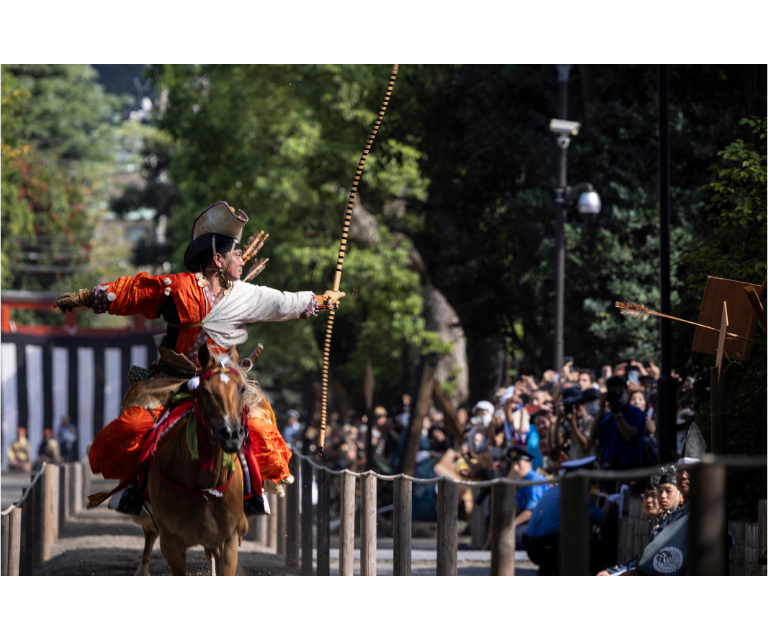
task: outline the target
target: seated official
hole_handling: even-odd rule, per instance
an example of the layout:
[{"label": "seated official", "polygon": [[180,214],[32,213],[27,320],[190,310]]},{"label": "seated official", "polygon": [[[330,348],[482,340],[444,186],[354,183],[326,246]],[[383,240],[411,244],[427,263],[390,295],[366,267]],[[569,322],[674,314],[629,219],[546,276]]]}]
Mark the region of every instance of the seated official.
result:
[{"label": "seated official", "polygon": [[[643,494],[643,508],[648,518],[648,522],[650,526],[649,537],[650,542],[654,539],[661,529],[664,521],[664,514],[659,503],[657,492],[658,485],[661,478],[661,474],[655,474],[650,476],[646,484]],[[599,572],[596,576],[615,576],[620,575],[629,570],[634,568],[640,555],[638,555],[627,563],[608,568]]]},{"label": "seated official", "polygon": [[[548,488],[547,484],[518,487],[516,495],[516,504],[517,514],[514,522],[515,526],[516,544],[518,549],[524,549],[523,536],[527,530],[528,523],[539,501]],[[533,458],[528,451],[519,447],[514,447],[507,453],[511,466],[511,471],[509,477],[515,477],[520,480],[533,481],[544,481],[545,477],[533,470]]]},{"label": "seated official", "polygon": [[[560,485],[558,484],[544,492],[532,513],[524,539],[525,548],[532,562],[539,565],[539,575],[559,575],[560,495]],[[599,525],[606,522],[613,501],[607,500],[602,510],[589,500],[589,495],[585,495],[585,508],[589,508],[589,523]],[[562,462],[561,467],[567,474],[579,470],[593,467],[595,460],[594,455],[583,459]],[[593,538],[590,540],[592,564],[597,565],[594,571],[605,565],[602,561],[602,550],[598,541]]]}]

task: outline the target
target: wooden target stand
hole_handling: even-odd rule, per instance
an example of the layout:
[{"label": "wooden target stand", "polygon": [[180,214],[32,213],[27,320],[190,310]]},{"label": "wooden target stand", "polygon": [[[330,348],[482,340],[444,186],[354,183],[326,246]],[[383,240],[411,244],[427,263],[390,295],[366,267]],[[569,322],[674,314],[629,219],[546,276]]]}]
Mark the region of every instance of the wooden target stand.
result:
[{"label": "wooden target stand", "polygon": [[716,355],[716,365],[711,370],[711,384],[712,454],[727,455],[727,437],[725,387],[723,360],[748,362],[750,358],[755,328],[758,324],[766,332],[766,316],[761,300],[766,282],[759,285],[708,276],[698,321],[702,325],[719,328],[718,333],[697,326],[691,351]]}]

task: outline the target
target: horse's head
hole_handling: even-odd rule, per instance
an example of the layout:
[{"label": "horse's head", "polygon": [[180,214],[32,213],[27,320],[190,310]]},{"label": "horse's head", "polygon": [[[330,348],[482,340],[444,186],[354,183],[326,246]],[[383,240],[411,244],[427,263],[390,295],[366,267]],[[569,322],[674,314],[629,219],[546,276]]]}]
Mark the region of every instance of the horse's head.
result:
[{"label": "horse's head", "polygon": [[[246,385],[238,364],[238,355],[234,346],[225,357],[218,360],[211,356],[207,345],[203,345],[198,356],[202,369],[200,385],[200,409],[207,426],[216,434],[222,449],[228,453],[238,452],[243,446],[246,436],[246,431],[241,422],[244,410]],[[238,372],[215,373],[205,378],[203,374],[219,368],[234,368]]]}]

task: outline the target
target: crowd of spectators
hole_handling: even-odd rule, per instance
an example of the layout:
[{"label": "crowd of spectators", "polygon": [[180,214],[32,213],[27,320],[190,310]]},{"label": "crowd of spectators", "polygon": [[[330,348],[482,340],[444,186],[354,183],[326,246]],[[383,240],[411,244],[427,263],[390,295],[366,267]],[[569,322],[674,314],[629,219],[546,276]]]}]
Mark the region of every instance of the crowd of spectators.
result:
[{"label": "crowd of spectators", "polygon": [[[432,404],[423,418],[413,474],[417,477],[451,477],[456,479],[485,480],[500,477],[547,481],[573,467],[570,463],[589,460],[591,468],[625,470],[658,464],[656,436],[656,383],[661,371],[651,362],[630,361],[596,370],[575,367],[569,361],[560,372],[546,371],[538,381],[532,375],[522,375],[514,384],[496,389],[491,397],[461,406],[449,417]],[[324,458],[332,468],[362,471],[371,468],[385,474],[402,473],[413,404],[412,398],[405,394],[398,405],[389,410],[379,405],[370,415],[350,409],[344,419],[337,411],[330,414]],[[523,548],[527,525],[547,486],[518,491],[516,527],[518,548]],[[692,419],[691,380],[679,380],[680,398],[677,415],[679,454]],[[434,486],[414,484],[413,504],[414,518],[434,519]],[[484,493],[475,496],[468,490],[462,493],[460,513],[469,520],[472,510],[483,504]],[[299,443],[298,415],[291,416],[283,433]],[[372,462],[366,459],[367,428],[371,429]],[[311,429],[303,431],[310,449],[317,434]],[[613,495],[620,487],[606,486],[599,489]],[[608,511],[611,505],[602,500],[602,508]]]},{"label": "crowd of spectators", "polygon": [[18,426],[16,440],[8,446],[7,453],[9,470],[25,472],[36,471],[41,467],[43,462],[57,464],[64,462],[74,462],[77,458],[78,444],[78,436],[76,426],[70,420],[65,414],[62,418],[56,434],[51,427],[45,427],[43,431],[43,438],[34,457],[27,436],[27,428]]},{"label": "crowd of spectators", "polygon": [[[631,361],[613,367],[603,366],[598,376],[592,369],[576,369],[568,362],[561,372],[546,371],[538,382],[533,376],[523,375],[513,385],[499,388],[492,397],[459,407],[447,426],[445,414],[432,404],[422,420],[417,465],[429,458],[436,473],[470,479],[484,479],[512,474],[510,452],[517,447],[530,453],[533,470],[548,478],[556,475],[565,461],[596,455],[598,468],[629,469],[656,464],[656,381],[660,372],[654,364]],[[372,467],[386,474],[401,472],[412,408],[412,397],[403,395],[399,404],[390,410],[378,405],[370,417],[351,408],[343,419],[338,411],[330,413],[324,457],[332,467],[360,471]],[[678,408],[678,450],[682,445],[686,431],[693,419],[692,407],[685,392],[691,389],[691,381],[685,380],[681,386],[682,395]],[[302,428],[297,411],[290,411],[283,432],[286,441],[293,443]],[[366,436],[370,426],[373,460],[370,466],[366,456]],[[309,441],[314,441],[316,434],[304,432]]]}]

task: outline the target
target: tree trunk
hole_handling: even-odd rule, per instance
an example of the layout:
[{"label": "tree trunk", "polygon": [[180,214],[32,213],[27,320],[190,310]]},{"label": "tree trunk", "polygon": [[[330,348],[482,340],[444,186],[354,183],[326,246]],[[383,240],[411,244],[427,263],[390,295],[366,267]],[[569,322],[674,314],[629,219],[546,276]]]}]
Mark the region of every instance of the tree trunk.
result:
[{"label": "tree trunk", "polygon": [[436,332],[440,338],[453,344],[451,352],[439,360],[436,372],[437,383],[455,382],[455,389],[450,396],[454,409],[469,398],[469,372],[467,359],[466,342],[458,315],[442,293],[430,283],[424,285],[424,313],[427,330]]}]

